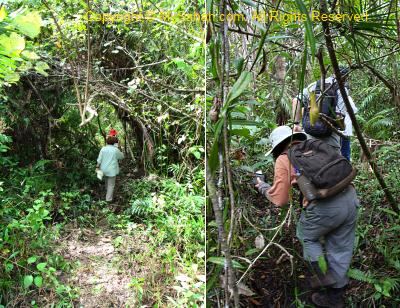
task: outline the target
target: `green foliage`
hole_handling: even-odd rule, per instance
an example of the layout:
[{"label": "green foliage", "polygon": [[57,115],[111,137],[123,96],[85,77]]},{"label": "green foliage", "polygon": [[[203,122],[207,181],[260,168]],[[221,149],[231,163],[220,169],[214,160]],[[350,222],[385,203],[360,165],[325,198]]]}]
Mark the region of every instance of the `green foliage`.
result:
[{"label": "green foliage", "polygon": [[358,269],[351,269],[353,268],[349,269],[348,274],[347,274],[349,278],[356,279],[356,280],[365,282],[369,283],[373,283],[377,280],[373,277],[372,277],[366,273],[365,273]]},{"label": "green foliage", "polygon": [[[203,133],[204,46],[201,37],[201,24],[178,20],[173,23],[150,19],[143,22],[109,22],[105,24],[84,19],[87,3],[50,0],[45,2],[31,1],[20,7],[21,2],[11,2],[0,7],[0,87],[4,85],[2,93],[0,111],[0,202],[0,305],[73,307],[80,291],[59,281],[59,274],[68,275],[71,264],[55,252],[54,246],[68,224],[92,229],[104,222],[121,232],[134,232],[135,222],[146,223],[146,229],[141,231],[152,241],[148,245],[156,253],[163,244],[167,249],[159,254],[167,285],[179,271],[194,278],[205,265],[196,254],[202,250],[203,234],[202,206],[204,191],[204,175],[202,169],[205,151]],[[96,201],[103,197],[103,186],[95,176],[96,159],[104,140],[104,135],[112,128],[118,129],[120,145],[126,157],[121,164],[121,176],[126,182],[121,183],[118,199],[124,214],[114,214],[105,203]],[[202,8],[188,7],[185,2],[173,4],[167,1],[118,2],[107,0],[98,5],[91,2],[93,13],[131,13],[136,10],[147,11],[156,9],[172,11],[177,14],[201,11]],[[204,284],[192,284],[185,292],[168,290],[168,294],[180,303],[198,305]],[[106,95],[96,95],[89,106],[97,111],[97,116],[87,124],[79,126],[82,120],[78,105],[79,100],[85,101],[97,92],[115,94],[112,99]],[[131,286],[144,301],[152,296],[145,288],[140,293],[141,280],[137,279]],[[158,174],[155,180],[129,180],[150,173]],[[123,238],[117,236],[112,243],[117,250],[124,246]],[[113,104],[116,96],[126,107],[125,112]],[[84,95],[86,74],[89,75],[88,96]],[[165,304],[165,298],[160,294],[159,306]],[[195,262],[200,268],[195,270],[191,266]],[[90,53],[89,71],[86,70]],[[88,39],[92,45],[88,51]]]},{"label": "green foliage", "polygon": [[[125,213],[131,215],[134,219],[138,219],[156,227],[159,231],[158,239],[160,243],[167,242],[171,242],[181,249],[183,254],[191,259],[201,248],[201,243],[204,238],[202,232],[204,226],[202,216],[202,207],[203,197],[188,192],[188,186],[179,183],[173,180],[167,179],[158,182],[147,181],[139,180],[131,183],[130,193],[132,197],[129,208]],[[149,192],[152,192],[150,196],[149,198]]]},{"label": "green foliage", "polygon": [[[230,238],[229,249],[235,260],[246,260],[249,264],[257,251],[253,241],[260,232],[269,240],[279,244],[292,254],[295,271],[304,270],[301,258],[297,254],[301,248],[296,238],[294,224],[284,228],[273,239],[274,231],[268,230],[278,226],[282,218],[268,201],[255,193],[252,182],[253,172],[261,169],[270,184],[273,180],[272,158],[264,155],[270,148],[267,138],[273,128],[279,125],[292,125],[292,99],[301,93],[303,88],[321,77],[323,63],[327,78],[333,74],[321,22],[310,18],[309,11],[320,9],[320,1],[296,1],[267,2],[242,1],[226,6],[227,13],[241,13],[246,16],[244,20],[228,23],[233,32],[213,31],[210,39],[207,60],[207,110],[210,116],[207,120],[208,162],[217,187],[218,206],[222,211],[222,225],[217,225],[211,204],[207,205],[207,252],[208,298],[211,305],[222,305],[228,296],[233,304],[232,294],[224,294],[224,288],[219,278],[224,275],[225,258],[221,254],[221,240],[219,232],[223,227]],[[329,22],[336,55],[340,65],[351,67],[348,80],[350,94],[358,108],[357,119],[364,136],[373,140],[367,140],[379,169],[395,198],[399,199],[399,179],[398,152],[400,115],[396,112],[400,99],[398,94],[399,66],[398,38],[396,24],[397,12],[393,1],[325,1],[331,13],[362,14],[368,10],[369,20],[355,21]],[[366,306],[399,306],[399,300],[396,292],[399,262],[399,243],[396,226],[400,218],[389,207],[382,191],[372,172],[359,161],[360,147],[355,135],[352,139],[352,161],[359,172],[355,183],[361,204],[357,232],[357,246],[352,264],[354,271],[368,269],[368,275],[375,280],[362,279],[358,272],[350,271],[350,276],[361,279],[356,292],[350,292],[350,302],[356,306],[361,302]],[[276,305],[296,304],[299,308],[307,305],[298,280],[288,272],[289,263],[281,262],[282,250],[276,251],[273,244],[241,281],[259,290],[257,297],[262,307],[274,301]],[[235,101],[220,107],[223,112],[217,113],[218,103],[223,91],[237,82],[242,71],[250,70],[253,77],[248,91],[243,91]],[[270,13],[274,9],[281,15],[293,12],[306,14],[302,20],[293,18],[286,21],[254,18],[254,14]],[[221,160],[230,161],[235,206],[232,210],[226,165],[218,169]],[[208,2],[208,11],[217,15],[224,7],[224,3]],[[226,53],[221,52],[223,42],[229,43],[229,65],[222,61]],[[260,276],[264,277],[269,289],[264,293],[259,286]],[[223,115],[227,115],[227,137],[222,137]],[[292,203],[296,209],[291,217],[298,217],[297,196],[295,192]],[[229,77],[221,78],[222,72],[226,66],[230,67]],[[252,304],[242,293],[240,303]],[[320,261],[320,269],[324,270],[330,265]],[[242,275],[242,270],[234,265],[237,277]],[[224,153],[225,146],[229,146],[229,155]],[[281,209],[281,214],[285,214],[287,209]],[[215,122],[215,113],[220,118]],[[285,298],[281,303],[276,298]],[[316,55],[320,57],[320,61],[316,61]]]},{"label": "green foliage", "polygon": [[[201,190],[196,183],[203,185],[203,181],[196,182],[196,176],[203,179],[202,172],[196,172],[194,178],[187,182],[180,183],[173,179],[161,178],[151,175],[147,178],[129,181],[124,188],[129,200],[129,206],[119,218],[113,219],[111,225],[118,229],[121,224],[121,220],[124,220],[123,224],[128,229],[132,227],[133,222],[144,224],[149,237],[148,249],[159,256],[161,265],[169,269],[166,274],[175,276],[175,281],[171,279],[168,283],[173,285],[177,296],[167,296],[168,304],[177,307],[185,306],[198,307],[202,300],[205,286],[205,277],[201,276],[201,270],[204,266],[203,244],[204,240],[204,222],[202,218],[202,213],[204,198],[198,194]],[[149,286],[140,278],[136,277],[132,279],[130,286],[134,291],[139,302],[144,302],[151,296],[156,297],[149,293]],[[162,300],[158,300],[160,306],[167,304]],[[138,254],[135,258],[142,258]],[[179,169],[179,165],[174,167]],[[132,232],[136,232],[134,228]]]},{"label": "green foliage", "polygon": [[324,256],[320,256],[318,259],[318,264],[321,271],[321,272],[325,274],[327,272],[328,266],[328,265]]},{"label": "green foliage", "polygon": [[[6,7],[2,4],[0,15],[0,87],[17,82],[20,78],[20,74],[25,72],[34,66],[31,61],[38,59],[31,42],[26,40],[23,35],[27,36],[32,39],[39,35],[42,23],[42,19],[37,11],[31,11],[24,9],[19,9],[9,14],[8,13]],[[45,74],[47,73],[43,70],[49,67],[44,62],[39,62],[34,68],[40,73]]]}]

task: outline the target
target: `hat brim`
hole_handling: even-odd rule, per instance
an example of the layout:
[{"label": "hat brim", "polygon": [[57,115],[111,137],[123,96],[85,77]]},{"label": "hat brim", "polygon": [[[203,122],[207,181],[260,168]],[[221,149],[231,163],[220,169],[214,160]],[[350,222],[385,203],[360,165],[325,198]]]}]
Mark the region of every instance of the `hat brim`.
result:
[{"label": "hat brim", "polygon": [[285,142],[289,139],[293,138],[295,140],[299,140],[303,141],[307,139],[308,138],[306,134],[303,132],[294,132],[293,134],[284,139],[273,147],[272,149],[265,154],[265,156],[267,156],[271,155],[278,146]]}]

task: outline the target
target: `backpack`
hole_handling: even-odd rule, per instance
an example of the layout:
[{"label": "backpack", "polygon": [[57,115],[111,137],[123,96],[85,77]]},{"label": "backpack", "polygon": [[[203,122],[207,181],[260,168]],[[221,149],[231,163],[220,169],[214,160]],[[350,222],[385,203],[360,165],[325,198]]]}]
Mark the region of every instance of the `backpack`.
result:
[{"label": "backpack", "polygon": [[298,175],[297,182],[300,190],[306,198],[310,202],[316,199],[324,199],[336,195],[345,189],[352,181],[356,175],[356,171],[345,157],[341,155],[330,145],[318,139],[310,139],[295,144],[290,147],[288,151],[288,157],[291,163],[295,168]]},{"label": "backpack", "polygon": [[[304,100],[304,112],[302,122],[303,128],[306,133],[316,137],[329,137],[332,133],[332,129],[319,118],[315,124],[311,126],[310,119],[310,104],[309,100]],[[325,87],[324,96],[320,102],[320,113],[324,114],[330,118],[335,119],[336,117],[337,96],[338,84],[334,81],[332,86],[332,83],[325,83]],[[317,80],[315,88],[316,98],[317,102],[322,93],[321,88],[321,80]],[[334,125],[336,123],[331,123]]]}]

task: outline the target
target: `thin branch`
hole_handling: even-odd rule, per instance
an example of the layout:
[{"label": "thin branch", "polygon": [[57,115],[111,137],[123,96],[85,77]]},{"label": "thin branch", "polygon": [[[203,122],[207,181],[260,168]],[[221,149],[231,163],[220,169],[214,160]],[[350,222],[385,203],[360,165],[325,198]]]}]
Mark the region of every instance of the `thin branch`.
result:
[{"label": "thin branch", "polygon": [[182,33],[186,36],[193,39],[194,40],[200,43],[203,43],[203,39],[202,39],[184,31],[184,29],[175,25],[159,19],[154,17],[146,17],[146,20],[151,20],[155,21],[164,25],[170,26],[170,27],[175,29],[176,30],[180,31]]},{"label": "thin branch", "polygon": [[140,65],[132,67],[124,68],[104,68],[104,70],[109,71],[114,71],[131,70],[137,70],[135,69],[150,67],[155,66],[159,64],[165,63],[171,60],[169,59],[165,59],[160,61],[152,63]]},{"label": "thin branch", "polygon": [[51,117],[51,111],[47,105],[45,103],[42,97],[36,88],[28,77],[26,78],[29,84],[35,93],[41,103],[45,108],[49,116]]},{"label": "thin branch", "polygon": [[[139,89],[136,89],[135,91],[147,98],[151,100],[159,103],[165,106],[166,106],[167,110],[169,109],[177,113],[178,114],[184,115],[189,118],[192,119],[193,119],[193,115],[194,114],[190,115],[182,110],[180,110],[172,106],[166,102],[158,99],[149,95],[143,91]],[[127,86],[114,81],[113,81],[106,76],[102,73],[103,77],[111,83],[125,89],[129,89],[129,87]]]},{"label": "thin branch", "polygon": [[[250,36],[258,38],[259,38],[263,37],[259,34],[254,33],[246,31],[239,29],[228,27],[228,30],[236,33]],[[291,50],[299,52],[301,52],[303,51],[295,47],[290,47],[281,43],[274,41],[270,41],[270,42],[279,46],[285,49],[286,50]],[[215,24],[216,27],[220,27],[220,25],[219,24]]]},{"label": "thin branch", "polygon": [[[73,79],[74,89],[75,89],[79,112],[80,112],[81,120],[84,121],[85,117],[85,110],[83,107],[81,96],[78,85],[77,81],[75,78]],[[63,32],[53,11],[46,0],[42,0],[43,4],[45,5],[49,12],[63,41],[61,42],[66,42],[67,40]],[[69,60],[69,64],[74,72],[75,64],[72,60]]]},{"label": "thin branch", "polygon": [[277,228],[277,230],[270,241],[264,248],[257,257],[253,260],[249,266],[237,282],[238,284],[244,278],[249,271],[254,265],[257,261],[268,249],[272,244],[276,244],[274,241],[277,236],[280,232],[282,228],[288,219],[290,213],[292,208],[292,205],[290,205],[285,217],[282,222]]},{"label": "thin branch", "polygon": [[[90,32],[90,23],[88,18],[87,25],[87,64],[86,79],[84,99],[84,104],[83,108],[85,111],[88,99],[88,95],[89,89],[88,90],[89,85],[90,71],[90,58],[91,48],[90,39],[91,41]],[[85,2],[87,3],[88,11],[90,11],[90,1],[88,0]]]},{"label": "thin branch", "polygon": [[145,80],[150,82],[154,84],[157,84],[163,87],[178,93],[200,93],[204,94],[205,90],[205,89],[200,88],[190,89],[185,89],[175,88],[172,86],[170,86],[159,81],[152,80],[145,77],[144,78]]}]

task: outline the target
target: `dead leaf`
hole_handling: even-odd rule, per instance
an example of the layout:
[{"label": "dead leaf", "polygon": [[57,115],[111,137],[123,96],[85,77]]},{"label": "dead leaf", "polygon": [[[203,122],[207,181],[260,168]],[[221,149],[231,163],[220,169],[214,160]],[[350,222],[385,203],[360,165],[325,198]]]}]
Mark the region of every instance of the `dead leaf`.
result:
[{"label": "dead leaf", "polygon": [[265,246],[265,240],[262,234],[261,234],[257,236],[255,240],[255,247],[258,249],[263,249]]}]

